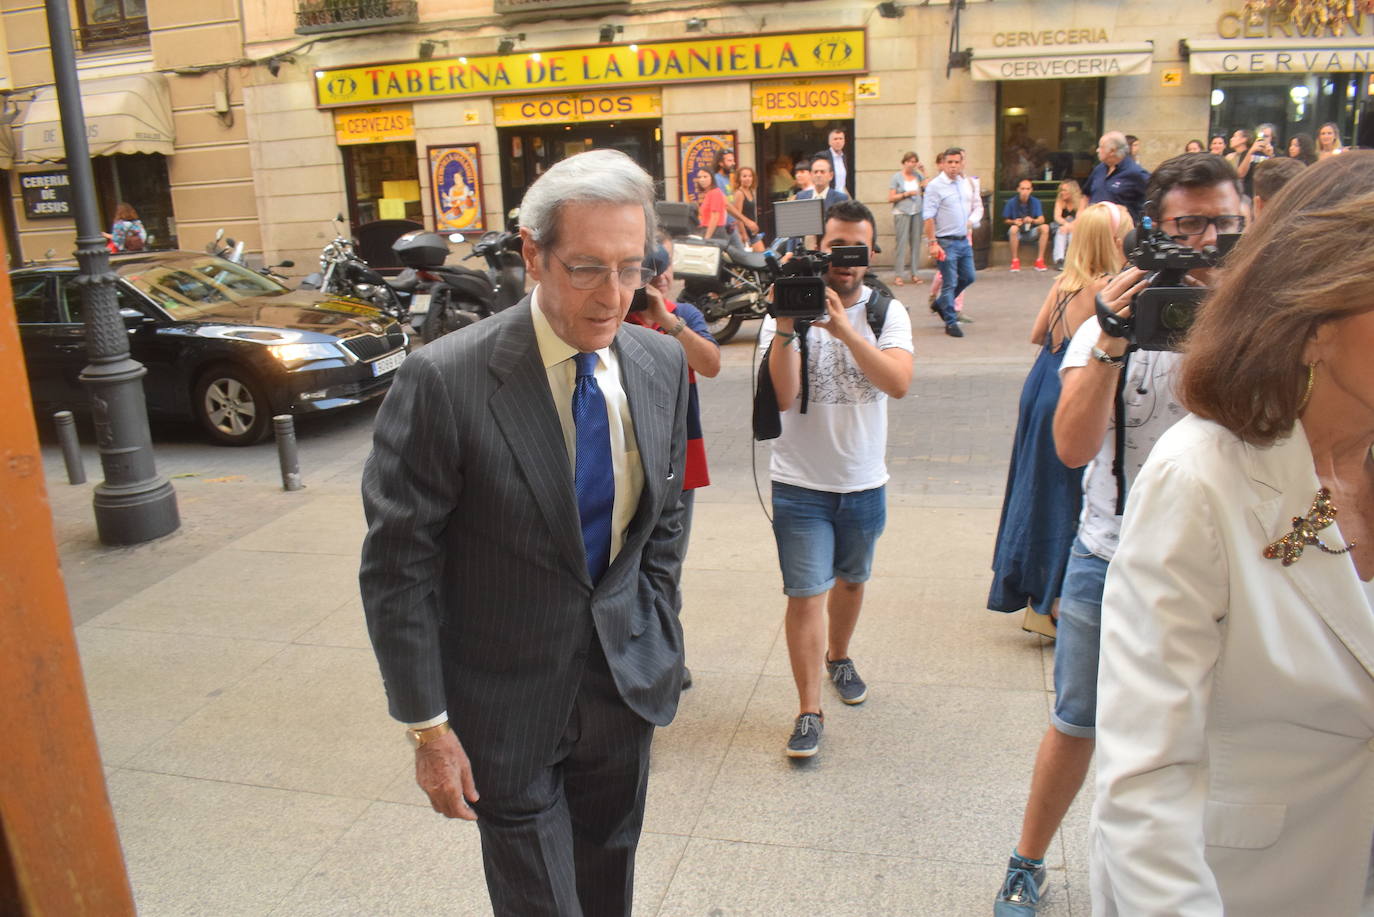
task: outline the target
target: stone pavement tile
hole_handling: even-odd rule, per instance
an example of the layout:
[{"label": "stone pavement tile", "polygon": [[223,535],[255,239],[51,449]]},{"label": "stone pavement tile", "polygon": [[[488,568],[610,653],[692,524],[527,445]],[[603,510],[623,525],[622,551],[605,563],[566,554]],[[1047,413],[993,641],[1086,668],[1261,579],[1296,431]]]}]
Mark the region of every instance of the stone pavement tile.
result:
[{"label": "stone pavement tile", "polygon": [[[794,764],[782,752],[797,707],[792,679],[762,677],[694,831],[694,836],[875,854],[1002,864],[1016,837],[1035,750],[1046,720],[1044,692],[933,685],[887,685],[882,694],[857,709],[830,702],[819,755]],[[1063,865],[1056,850],[1048,861],[1053,868]]]},{"label": "stone pavement tile", "polygon": [[677,716],[671,725],[657,731],[652,749],[645,829],[664,834],[689,835],[699,815],[708,804],[710,790],[733,739],[757,681],[757,676],[702,670],[700,674],[694,673],[694,686],[682,695]]},{"label": "stone pavement tile", "polygon": [[705,500],[704,496],[696,501],[688,560],[689,567],[694,570],[732,570],[758,573],[760,578],[773,583],[780,593],[781,581],[778,571],[776,549],[770,523],[755,501],[723,503]]},{"label": "stone pavement tile", "polygon": [[889,505],[885,530],[878,543],[874,569],[874,577],[887,574],[913,577],[947,579],[953,574],[983,576],[984,599],[975,608],[984,608],[987,588],[991,581],[991,563],[1000,512],[992,508]]},{"label": "stone pavement tile", "polygon": [[224,548],[209,554],[87,622],[100,627],[288,641],[313,627],[358,591],[356,557],[289,554]]},{"label": "stone pavement tile", "polygon": [[356,567],[366,529],[360,494],[303,497],[299,492],[297,497],[305,502],[289,513],[262,526],[230,545],[236,550],[340,555],[350,557]]},{"label": "stone pavement tile", "polygon": [[694,557],[689,563],[682,581],[684,605],[681,615],[684,631],[686,662],[693,672],[759,673],[780,635],[784,617],[785,601],[774,559],[771,570],[765,573],[699,567]]},{"label": "stone pavement tile", "polygon": [[295,638],[294,643],[343,647],[371,650],[372,646],[368,635],[361,597],[353,596],[313,627]]},{"label": "stone pavement tile", "polygon": [[[983,609],[987,585],[983,579],[953,578],[942,579],[875,576],[865,590],[864,605],[849,653],[874,696],[882,695],[887,685],[896,683],[964,685],[1042,691],[1043,661],[1037,637],[1025,633],[1001,615]],[[773,677],[791,676],[785,639],[780,638],[772,650],[765,673]]]},{"label": "stone pavement tile", "polygon": [[175,728],[180,722],[205,706],[283,649],[282,645],[270,642],[118,630],[85,626],[75,629],[85,681],[103,761],[118,766]]},{"label": "stone pavement tile", "polygon": [[216,703],[185,720],[177,729],[127,763],[131,768],[343,796],[373,799],[393,779],[404,748],[402,731],[388,715],[376,663],[371,651],[341,648],[292,645],[223,694]]},{"label": "stone pavement tile", "polygon": [[194,913],[222,917],[267,915],[366,808],[365,801],[125,770],[109,778],[109,790],[138,911],[142,917],[180,917]]},{"label": "stone pavement tile", "polygon": [[[335,917],[339,915],[365,915],[379,917],[442,914],[446,917],[486,917],[492,913],[485,884],[478,831],[473,823],[444,819],[431,811],[375,801],[348,831],[336,842],[272,913],[284,917]],[[688,840],[684,837],[644,833],[639,846],[636,873],[636,913],[655,914]]]},{"label": "stone pavement tile", "polygon": [[[882,855],[722,841],[694,838],[687,848],[658,915],[662,917],[685,917],[705,914],[714,917],[788,917],[805,914],[941,917],[990,914],[1001,874],[989,866]],[[1041,917],[1066,917],[1070,912],[1062,895],[1047,902]],[[1053,871],[1052,882],[1063,876],[1062,871]]]}]

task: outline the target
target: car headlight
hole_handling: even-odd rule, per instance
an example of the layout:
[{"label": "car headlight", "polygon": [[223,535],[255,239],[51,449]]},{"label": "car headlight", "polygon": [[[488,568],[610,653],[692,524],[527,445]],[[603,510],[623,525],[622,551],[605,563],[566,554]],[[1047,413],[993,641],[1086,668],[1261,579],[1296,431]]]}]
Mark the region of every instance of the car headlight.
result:
[{"label": "car headlight", "polygon": [[342,351],[333,343],[322,342],[320,343],[298,343],[271,345],[267,348],[278,360],[288,367],[292,367],[316,360],[342,358]]}]

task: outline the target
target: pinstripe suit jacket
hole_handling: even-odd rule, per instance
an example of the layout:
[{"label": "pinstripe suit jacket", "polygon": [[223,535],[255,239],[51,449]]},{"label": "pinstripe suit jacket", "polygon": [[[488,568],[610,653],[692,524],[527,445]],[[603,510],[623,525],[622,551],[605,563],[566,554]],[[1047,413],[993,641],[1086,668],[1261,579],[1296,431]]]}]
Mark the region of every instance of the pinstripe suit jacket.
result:
[{"label": "pinstripe suit jacket", "polygon": [[595,588],[587,574],[572,473],[526,298],[517,306],[429,345],[404,363],[379,413],[361,487],[368,524],[360,575],[363,605],[394,718],[417,723],[445,710],[471,759],[479,791],[498,797],[522,789],[550,759],[570,717],[591,639],[599,638],[621,696],[632,710],[649,722],[665,726],[676,713],[683,657],[675,594],[682,560],[681,491],[688,391],[684,354],[676,342],[631,324],[621,327],[614,342],[644,473],[644,489],[620,552]]}]

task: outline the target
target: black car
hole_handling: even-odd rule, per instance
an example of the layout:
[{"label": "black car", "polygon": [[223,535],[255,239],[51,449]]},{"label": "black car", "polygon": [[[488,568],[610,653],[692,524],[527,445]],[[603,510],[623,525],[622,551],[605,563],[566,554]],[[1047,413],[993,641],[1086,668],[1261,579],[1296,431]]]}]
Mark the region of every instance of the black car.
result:
[{"label": "black car", "polygon": [[[384,395],[407,352],[407,337],[397,321],[366,303],[304,291],[292,291],[275,280],[233,262],[202,253],[175,251],[112,257],[119,307],[128,330],[132,356],[148,369],[143,381],[150,416],[193,417],[214,441],[231,446],[260,442],[269,432],[273,415],[330,411]],[[88,361],[75,263],[23,267],[9,273],[34,404],[39,411],[87,408],[88,396],[78,377]]]}]

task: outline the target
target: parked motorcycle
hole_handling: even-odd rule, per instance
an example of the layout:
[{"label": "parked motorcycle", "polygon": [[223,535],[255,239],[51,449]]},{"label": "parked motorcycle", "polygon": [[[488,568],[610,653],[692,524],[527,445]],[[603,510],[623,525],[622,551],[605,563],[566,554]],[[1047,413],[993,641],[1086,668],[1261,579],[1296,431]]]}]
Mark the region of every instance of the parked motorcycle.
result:
[{"label": "parked motorcycle", "polygon": [[[236,242],[232,237],[226,237],[224,230],[220,228],[216,232],[213,240],[205,246],[205,252],[240,265],[245,265],[244,252],[245,244],[241,241]],[[265,265],[257,269],[260,274],[277,280],[284,283],[291,279],[286,276],[277,272],[276,268],[287,268],[294,267],[294,261],[288,259],[273,265]]]},{"label": "parked motorcycle", "polygon": [[328,294],[350,296],[370,303],[403,323],[409,319],[408,305],[402,295],[402,290],[390,283],[357,255],[353,240],[342,234],[343,215],[339,213],[334,220],[335,238],[323,247],[320,257],[320,272],[308,275],[301,283],[301,289],[317,289]]},{"label": "parked motorcycle", "polygon": [[463,242],[464,236],[455,233],[447,237],[435,232],[418,231],[403,235],[391,246],[406,269],[394,282],[410,287],[410,325],[426,343],[494,314],[495,286],[484,272],[445,263],[450,253],[449,242]]},{"label": "parked motorcycle", "polygon": [[492,312],[499,312],[519,302],[525,294],[525,267],[522,252],[522,239],[518,232],[509,229],[505,231],[491,231],[484,233],[474,245],[472,251],[463,260],[481,257],[486,261],[488,278],[492,281],[494,287]]}]

